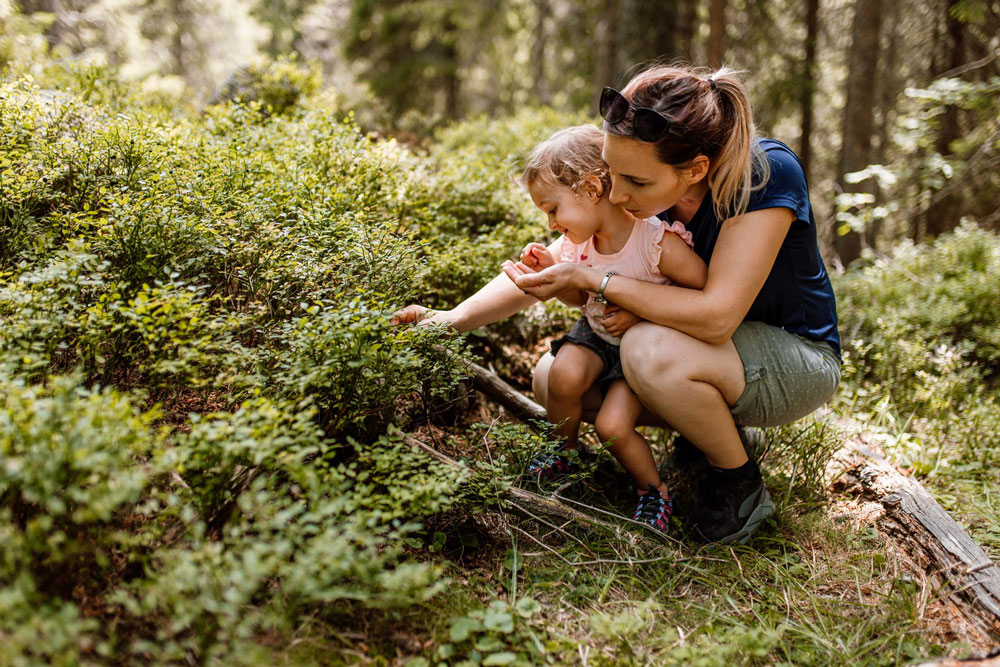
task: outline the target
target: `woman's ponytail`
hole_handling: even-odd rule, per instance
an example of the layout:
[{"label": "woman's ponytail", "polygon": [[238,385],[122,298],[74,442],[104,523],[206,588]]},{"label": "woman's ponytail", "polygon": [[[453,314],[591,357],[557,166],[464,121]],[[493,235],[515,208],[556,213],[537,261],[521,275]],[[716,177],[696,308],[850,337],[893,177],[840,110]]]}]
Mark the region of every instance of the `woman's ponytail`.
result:
[{"label": "woman's ponytail", "polygon": [[769,178],[769,163],[756,142],[757,135],[749,99],[743,84],[733,71],[724,67],[710,75],[710,89],[719,107],[725,138],[713,160],[708,179],[712,193],[717,217],[720,221],[732,216],[740,215],[746,211],[752,191],[761,187]]}]

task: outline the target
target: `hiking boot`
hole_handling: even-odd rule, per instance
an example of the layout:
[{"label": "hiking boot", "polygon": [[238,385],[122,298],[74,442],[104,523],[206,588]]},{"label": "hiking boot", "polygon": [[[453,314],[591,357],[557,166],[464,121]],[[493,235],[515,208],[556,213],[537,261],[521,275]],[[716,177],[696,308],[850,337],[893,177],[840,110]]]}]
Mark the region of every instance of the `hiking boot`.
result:
[{"label": "hiking boot", "polygon": [[663,533],[668,533],[670,520],[673,509],[673,502],[669,493],[662,494],[656,487],[650,484],[650,491],[638,497],[637,507],[633,515],[633,520],[646,524]]},{"label": "hiking boot", "polygon": [[569,453],[564,451],[564,453],[546,452],[536,455],[529,464],[527,471],[529,475],[538,479],[548,481],[567,474],[579,472],[580,466],[576,458],[570,458]]},{"label": "hiking boot", "polygon": [[745,544],[764,518],[774,512],[774,504],[765,488],[756,464],[752,464],[753,477],[743,473],[743,469],[735,470],[721,470],[712,468],[702,486],[704,490],[699,506],[693,513],[693,538],[705,542],[734,543]]}]

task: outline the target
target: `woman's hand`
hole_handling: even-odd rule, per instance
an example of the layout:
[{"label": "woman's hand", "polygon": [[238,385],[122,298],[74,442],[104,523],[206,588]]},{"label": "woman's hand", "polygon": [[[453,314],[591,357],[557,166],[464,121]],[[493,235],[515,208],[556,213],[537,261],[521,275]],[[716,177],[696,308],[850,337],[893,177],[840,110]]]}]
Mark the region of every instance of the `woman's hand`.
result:
[{"label": "woman's hand", "polygon": [[609,304],[605,306],[604,315],[598,319],[609,335],[619,338],[630,328],[642,319],[637,315],[616,305]]},{"label": "woman's hand", "polygon": [[449,311],[436,311],[417,304],[411,304],[393,313],[391,317],[392,325],[417,324],[421,326],[426,326],[435,324],[440,325],[449,325],[453,322],[449,315]]},{"label": "woman's hand", "polygon": [[535,242],[526,245],[521,254],[520,263],[532,271],[541,271],[557,263],[555,258],[545,245]]},{"label": "woman's hand", "polygon": [[566,291],[583,289],[595,292],[599,287],[601,274],[592,268],[573,263],[558,263],[539,272],[517,272],[518,265],[512,265],[510,272],[506,266],[505,272],[521,290],[541,300],[546,300]]}]

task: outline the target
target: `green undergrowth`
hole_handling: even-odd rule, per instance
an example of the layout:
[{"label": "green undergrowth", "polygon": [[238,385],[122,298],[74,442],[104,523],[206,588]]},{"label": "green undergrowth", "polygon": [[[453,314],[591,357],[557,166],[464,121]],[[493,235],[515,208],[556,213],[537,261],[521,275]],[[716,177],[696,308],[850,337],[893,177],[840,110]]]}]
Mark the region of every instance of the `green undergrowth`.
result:
[{"label": "green undergrowth", "polygon": [[[391,310],[416,300],[447,308],[475,290],[527,241],[545,239],[544,222],[510,178],[520,155],[554,130],[585,119],[532,108],[506,119],[477,119],[442,130],[426,153],[367,136],[316,87],[315,72],[283,62],[259,65],[235,99],[195,111],[127,86],[102,67],[33,66],[34,80],[8,62],[0,88],[0,654],[0,664],[568,664],[894,664],[956,650],[959,637],[928,622],[935,599],[902,568],[878,533],[830,507],[824,465],[843,437],[831,415],[766,432],[758,452],[779,510],[748,547],[700,547],[685,538],[684,519],[697,493],[691,477],[665,466],[680,508],[671,538],[663,539],[625,521],[634,498],[625,474],[598,445],[576,479],[539,487],[523,474],[532,455],[557,445],[547,430],[512,424],[462,396],[463,359],[478,354],[524,381],[536,347],[573,317],[561,306],[538,307],[474,337],[389,324]],[[978,276],[996,269],[996,237],[966,227],[930,248],[906,249],[839,280],[848,345],[839,414],[859,416],[989,545],[997,545],[992,515],[997,335],[988,305],[996,286]],[[561,496],[614,526],[561,525],[513,506],[504,491],[515,485]],[[466,464],[457,470],[411,447],[412,432]],[[668,458],[671,433],[648,431],[658,458]],[[928,292],[891,286],[911,273]],[[927,275],[943,263],[953,267],[944,281]],[[937,318],[934,303],[951,307],[949,319]]]}]

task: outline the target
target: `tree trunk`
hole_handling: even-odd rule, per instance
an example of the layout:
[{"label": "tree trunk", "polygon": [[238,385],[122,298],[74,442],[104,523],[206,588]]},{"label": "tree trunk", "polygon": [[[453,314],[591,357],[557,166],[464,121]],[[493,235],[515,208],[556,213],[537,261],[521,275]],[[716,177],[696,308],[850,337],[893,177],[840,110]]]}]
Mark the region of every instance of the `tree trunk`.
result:
[{"label": "tree trunk", "polygon": [[803,75],[800,100],[802,111],[802,119],[799,156],[808,181],[811,161],[811,138],[814,119],[815,66],[819,21],[818,23],[819,0],[806,0],[806,24],[807,32],[804,48],[805,54],[803,68]]},{"label": "tree trunk", "polygon": [[694,54],[694,44],[697,31],[697,5],[695,0],[676,0],[677,14],[675,38],[677,57],[690,62],[696,62]]},{"label": "tree trunk", "polygon": [[534,4],[536,11],[536,24],[534,38],[531,51],[531,65],[533,69],[533,93],[536,104],[547,104],[549,100],[548,82],[546,77],[547,47],[550,37],[549,33],[550,29],[551,6],[548,0],[535,0]]},{"label": "tree trunk", "polygon": [[[884,164],[886,160],[892,122],[895,115],[896,100],[903,87],[903,81],[894,67],[882,67],[879,73],[877,109],[878,113],[876,133],[877,143],[874,150],[873,163]],[[896,63],[899,56],[900,28],[900,8],[898,3],[889,2],[884,21],[887,33],[885,37],[884,54],[881,60],[886,63]],[[872,220],[870,227],[866,229],[865,240],[869,247],[876,248],[878,236],[882,228],[883,220]],[[873,184],[875,197],[881,201],[882,193],[877,182]]]},{"label": "tree trunk", "polygon": [[648,64],[654,61],[669,61],[677,56],[675,33],[677,14],[675,0],[620,0],[619,33],[617,37],[619,57],[618,61],[619,71],[630,73],[639,65]]},{"label": "tree trunk", "polygon": [[[943,42],[947,52],[941,60],[943,67],[935,73],[939,74],[960,66],[965,63],[965,28],[961,21],[954,17],[951,10],[962,0],[946,0],[944,8],[945,12],[945,33]],[[931,238],[954,229],[958,224],[961,213],[960,201],[956,195],[948,194],[940,198],[927,209],[925,235]],[[950,104],[941,118],[935,143],[935,151],[945,158],[951,154],[951,144],[960,137],[959,108]]]},{"label": "tree trunk", "polygon": [[722,65],[724,56],[724,45],[726,0],[711,0],[709,12],[709,34],[706,53],[708,65],[713,68],[717,68]]},{"label": "tree trunk", "polygon": [[[882,10],[882,0],[857,0],[852,27],[852,46],[848,61],[848,73],[843,121],[842,142],[838,172],[838,191],[843,192],[872,192],[870,183],[849,184],[844,179],[845,174],[861,170],[871,163],[874,110],[876,99],[875,85],[879,52],[879,38]],[[847,266],[861,254],[861,236],[854,229],[840,234],[840,225],[834,224],[833,245],[842,265]]]},{"label": "tree trunk", "polygon": [[173,32],[170,37],[169,50],[171,56],[170,73],[182,77],[186,75],[185,49],[184,40],[185,34],[189,28],[189,22],[184,0],[169,0],[169,13],[173,23]]},{"label": "tree trunk", "polygon": [[459,33],[459,27],[454,17],[450,15],[443,25],[444,31],[441,41],[442,46],[443,62],[441,79],[445,97],[445,103],[444,116],[450,120],[455,120],[461,117],[461,83],[459,75],[459,51],[458,47]]},{"label": "tree trunk", "polygon": [[[619,28],[619,0],[603,0],[598,13],[597,23],[595,27],[595,49],[596,61],[594,71],[595,78],[593,87],[595,91],[599,91],[605,86],[620,88],[622,72],[617,67],[617,44],[616,39]],[[595,114],[597,113],[599,98],[595,93],[593,101]]]}]

